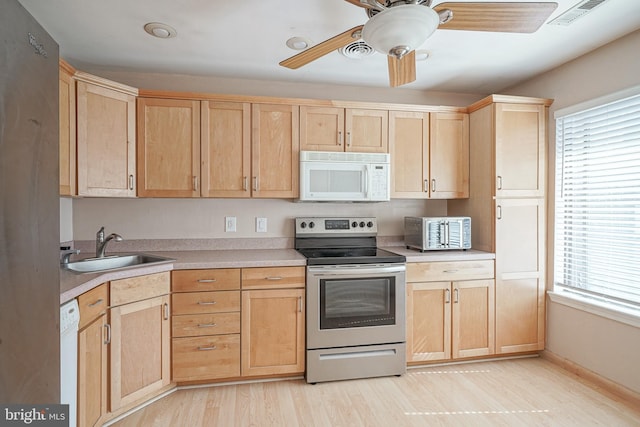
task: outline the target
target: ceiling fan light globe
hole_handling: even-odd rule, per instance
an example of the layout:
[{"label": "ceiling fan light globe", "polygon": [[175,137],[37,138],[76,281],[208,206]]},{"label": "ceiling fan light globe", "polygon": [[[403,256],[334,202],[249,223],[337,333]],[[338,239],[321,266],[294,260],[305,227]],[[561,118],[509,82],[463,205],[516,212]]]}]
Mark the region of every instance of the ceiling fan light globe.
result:
[{"label": "ceiling fan light globe", "polygon": [[386,9],[370,18],[364,26],[362,33],[363,40],[377,51],[386,55],[399,56],[390,53],[400,47],[407,48],[409,52],[419,47],[429,38],[438,27],[440,20],[439,14],[429,7],[417,4],[404,4]]}]

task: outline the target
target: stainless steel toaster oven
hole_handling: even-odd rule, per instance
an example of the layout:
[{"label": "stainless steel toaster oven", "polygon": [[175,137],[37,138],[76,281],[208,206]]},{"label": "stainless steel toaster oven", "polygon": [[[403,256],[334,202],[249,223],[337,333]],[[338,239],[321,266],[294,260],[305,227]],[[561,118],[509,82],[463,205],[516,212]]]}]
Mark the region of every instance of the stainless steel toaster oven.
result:
[{"label": "stainless steel toaster oven", "polygon": [[404,222],[404,233],[405,245],[409,248],[417,249],[421,251],[436,250],[463,250],[471,248],[471,217],[405,217]]}]

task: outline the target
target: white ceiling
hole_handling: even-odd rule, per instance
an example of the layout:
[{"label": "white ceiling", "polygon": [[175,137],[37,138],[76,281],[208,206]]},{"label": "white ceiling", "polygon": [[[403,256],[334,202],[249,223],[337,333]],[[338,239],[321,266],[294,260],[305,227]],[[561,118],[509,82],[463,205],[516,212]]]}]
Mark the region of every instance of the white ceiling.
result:
[{"label": "white ceiling", "polygon": [[[317,43],[367,21],[365,10],[342,0],[25,0],[19,1],[59,43],[61,56],[76,66],[88,65],[114,70],[187,74],[267,80],[388,87],[387,58],[378,53],[363,59],[349,59],[335,51],[297,70],[286,69],[277,65],[280,61],[297,53],[284,45],[291,36],[304,36]],[[624,35],[640,28],[640,0],[608,0],[569,26],[543,25],[535,34],[521,34],[438,30],[421,47],[430,51],[430,58],[417,66],[417,80],[402,88],[467,93],[495,93],[518,82],[568,61]],[[177,37],[169,39],[152,38],[142,27],[149,22],[162,22],[177,29]],[[558,6],[550,20],[577,4],[581,0],[556,0]],[[448,0],[433,0],[434,6]]]}]

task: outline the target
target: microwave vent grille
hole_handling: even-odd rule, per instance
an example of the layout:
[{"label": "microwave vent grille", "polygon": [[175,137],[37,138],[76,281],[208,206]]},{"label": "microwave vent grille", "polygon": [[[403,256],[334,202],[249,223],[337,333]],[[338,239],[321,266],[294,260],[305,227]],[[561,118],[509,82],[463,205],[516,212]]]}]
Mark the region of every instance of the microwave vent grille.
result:
[{"label": "microwave vent grille", "polygon": [[389,163],[390,159],[389,154],[385,153],[372,153],[350,152],[329,152],[307,151],[300,151],[300,161],[319,162],[351,162],[374,163]]}]

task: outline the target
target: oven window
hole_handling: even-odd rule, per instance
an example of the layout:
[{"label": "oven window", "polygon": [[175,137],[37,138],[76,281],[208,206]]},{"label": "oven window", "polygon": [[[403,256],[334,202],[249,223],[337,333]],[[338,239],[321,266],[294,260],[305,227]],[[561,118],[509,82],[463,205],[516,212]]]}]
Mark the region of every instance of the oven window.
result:
[{"label": "oven window", "polygon": [[344,279],[326,279],[320,280],[320,329],[353,328],[395,324],[395,277],[385,277],[383,278]]}]

